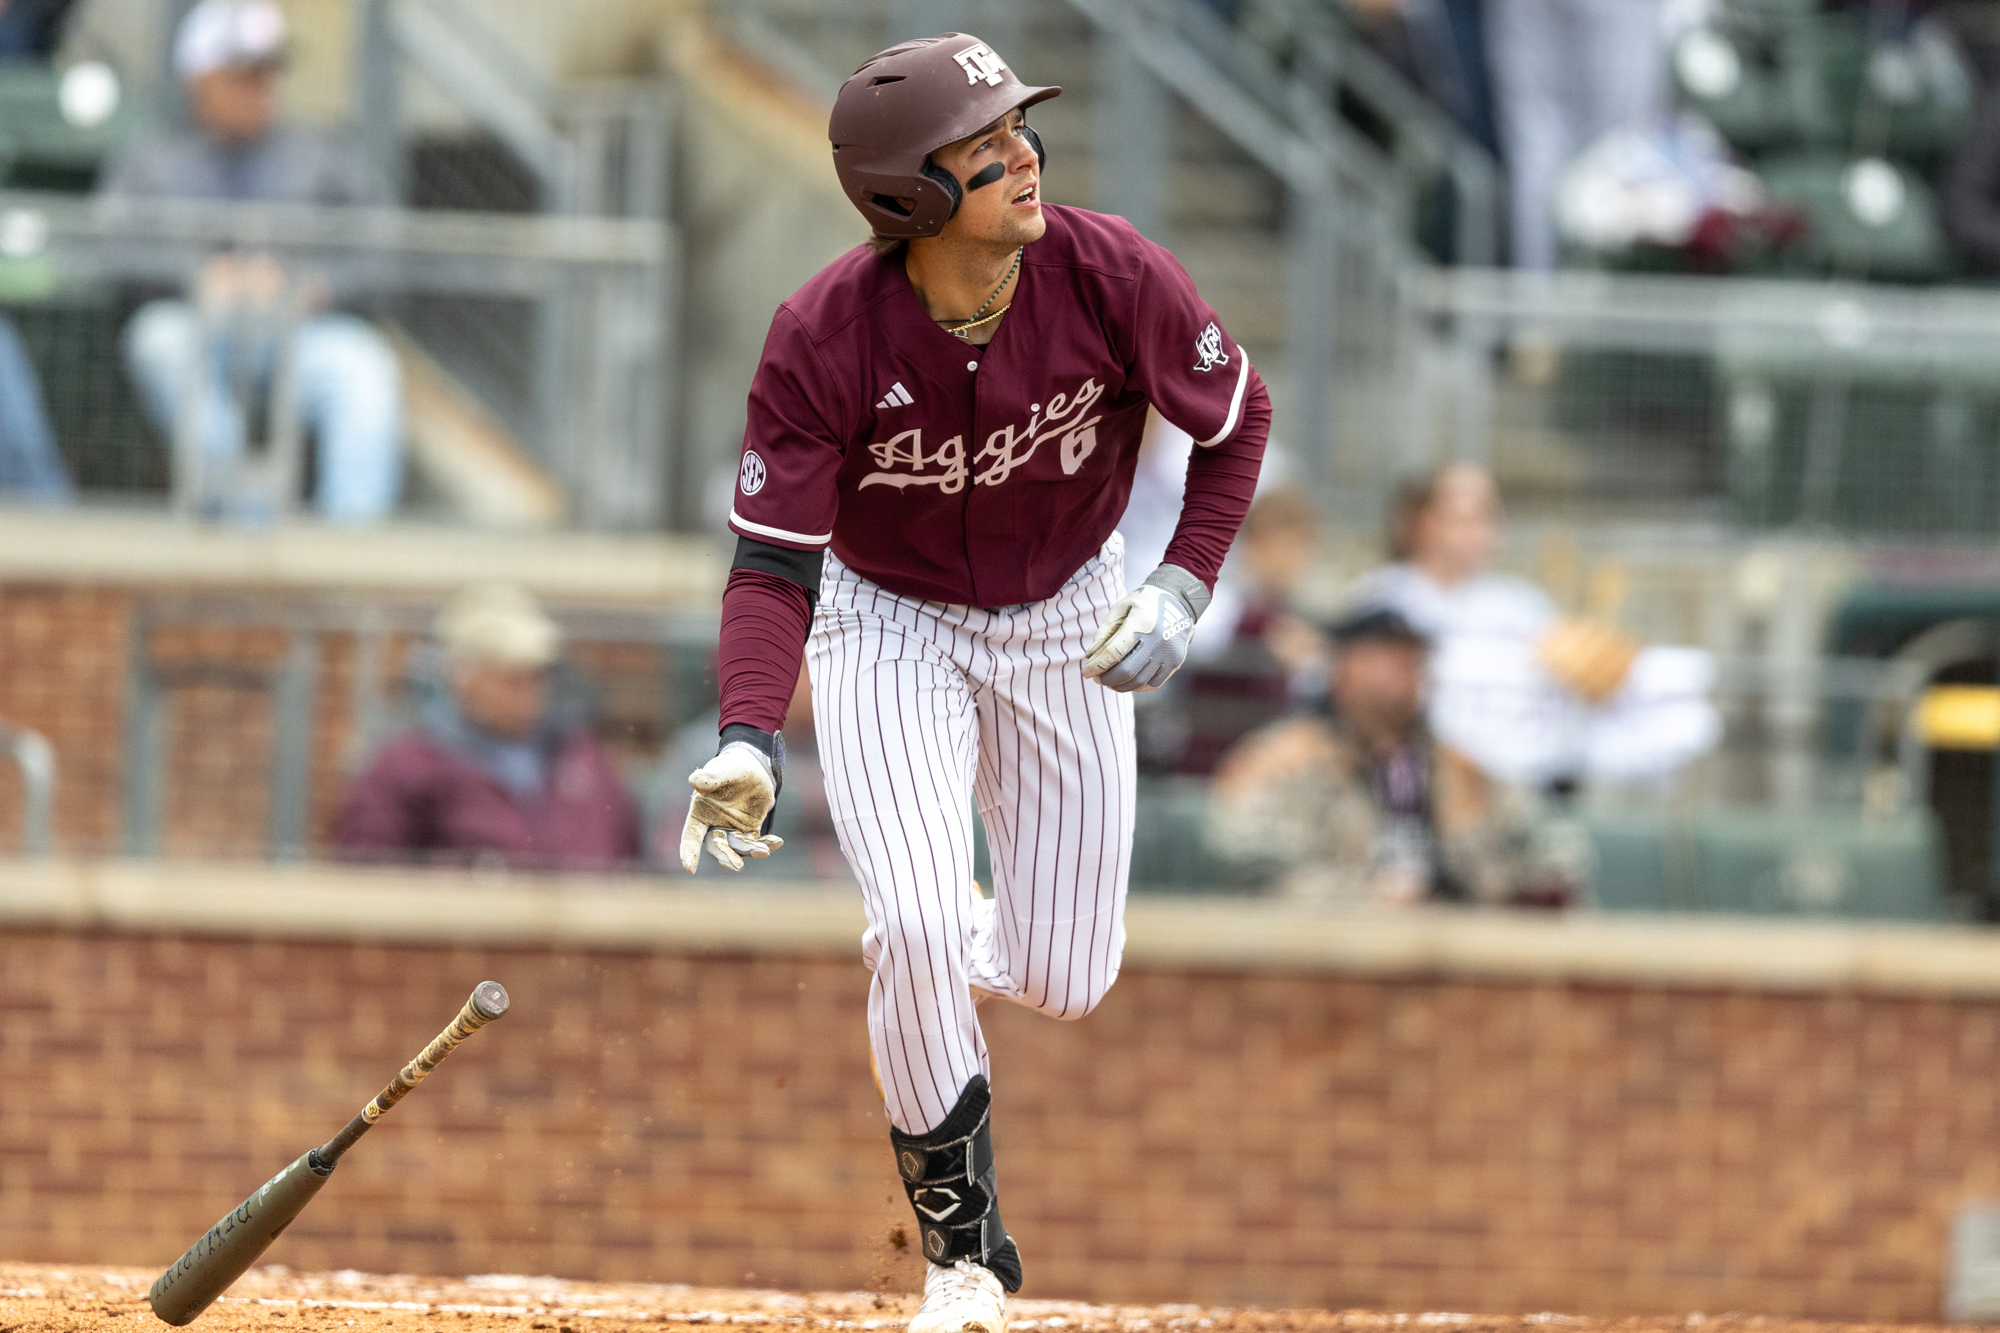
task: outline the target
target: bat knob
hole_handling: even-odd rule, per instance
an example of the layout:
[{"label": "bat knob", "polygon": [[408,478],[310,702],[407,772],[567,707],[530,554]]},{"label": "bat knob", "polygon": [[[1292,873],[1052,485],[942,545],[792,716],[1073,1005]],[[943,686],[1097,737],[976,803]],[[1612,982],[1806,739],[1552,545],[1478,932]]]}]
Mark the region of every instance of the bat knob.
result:
[{"label": "bat knob", "polygon": [[483,981],[472,992],[471,1002],[476,1011],[484,1018],[490,1020],[503,1016],[508,1010],[510,1002],[506,990],[500,983],[493,981]]}]

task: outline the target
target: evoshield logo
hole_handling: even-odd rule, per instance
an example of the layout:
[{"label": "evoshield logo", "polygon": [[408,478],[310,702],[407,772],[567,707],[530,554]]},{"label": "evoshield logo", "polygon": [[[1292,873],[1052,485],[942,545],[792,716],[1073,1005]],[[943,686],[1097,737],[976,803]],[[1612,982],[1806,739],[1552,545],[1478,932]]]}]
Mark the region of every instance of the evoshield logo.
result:
[{"label": "evoshield logo", "polygon": [[[915,1191],[912,1197],[912,1203],[915,1208],[934,1222],[942,1222],[957,1212],[962,1200],[955,1191],[940,1187],[929,1187]],[[942,1208],[934,1208],[923,1202],[927,1198],[943,1202]]]}]

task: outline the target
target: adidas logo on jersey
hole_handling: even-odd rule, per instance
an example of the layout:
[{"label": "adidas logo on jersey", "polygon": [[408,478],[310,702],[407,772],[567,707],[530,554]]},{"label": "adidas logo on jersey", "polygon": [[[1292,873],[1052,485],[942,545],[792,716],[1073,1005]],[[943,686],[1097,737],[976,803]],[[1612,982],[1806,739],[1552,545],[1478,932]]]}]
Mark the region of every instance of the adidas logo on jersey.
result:
[{"label": "adidas logo on jersey", "polygon": [[912,396],[900,381],[895,383],[885,396],[874,405],[879,409],[888,409],[908,405],[914,401]]}]

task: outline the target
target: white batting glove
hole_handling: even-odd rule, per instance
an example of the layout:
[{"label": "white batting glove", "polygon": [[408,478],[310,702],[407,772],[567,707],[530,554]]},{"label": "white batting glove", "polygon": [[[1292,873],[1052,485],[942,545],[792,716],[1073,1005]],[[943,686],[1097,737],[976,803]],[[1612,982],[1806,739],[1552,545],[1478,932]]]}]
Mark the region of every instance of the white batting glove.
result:
[{"label": "white batting glove", "polygon": [[697,871],[703,846],[718,863],[732,871],[742,870],[745,856],[762,860],[783,845],[783,839],[763,832],[775,802],[782,770],[754,745],[739,740],[725,745],[717,755],[688,778],[694,793],[681,841],[681,863],[690,875]]},{"label": "white batting glove", "polygon": [[1114,604],[1087,650],[1082,674],[1118,692],[1145,692],[1160,688],[1185,663],[1196,622],[1211,598],[1207,589],[1194,575],[1176,565],[1162,564],[1137,588]]}]

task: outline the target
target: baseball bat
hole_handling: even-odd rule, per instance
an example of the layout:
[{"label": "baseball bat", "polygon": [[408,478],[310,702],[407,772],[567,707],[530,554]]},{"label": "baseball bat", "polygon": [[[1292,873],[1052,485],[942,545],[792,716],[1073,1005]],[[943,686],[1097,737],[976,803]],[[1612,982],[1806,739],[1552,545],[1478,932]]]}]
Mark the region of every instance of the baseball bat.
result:
[{"label": "baseball bat", "polygon": [[480,982],[456,1018],[331,1140],[299,1157],[218,1221],[154,1282],[148,1295],[153,1311],[168,1325],[181,1326],[190,1323],[242,1275],[307,1205],[329,1177],[341,1156],[392,1107],[474,1031],[508,1012],[509,997],[499,982]]}]

